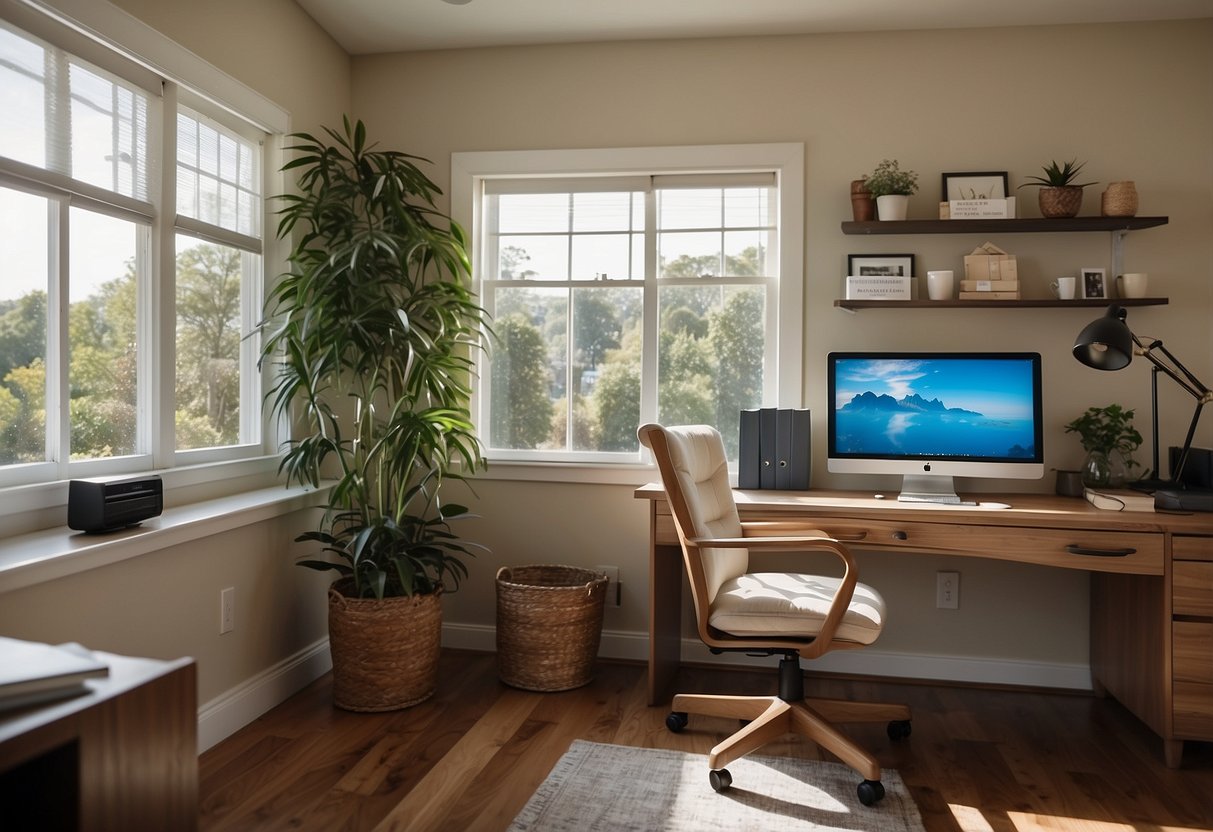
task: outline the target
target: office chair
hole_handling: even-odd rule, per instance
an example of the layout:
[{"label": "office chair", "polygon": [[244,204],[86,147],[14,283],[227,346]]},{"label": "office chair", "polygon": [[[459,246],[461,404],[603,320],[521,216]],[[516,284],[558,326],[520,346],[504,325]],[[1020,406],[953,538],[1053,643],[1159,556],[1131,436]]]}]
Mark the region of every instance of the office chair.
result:
[{"label": "office chair", "polygon": [[[795,522],[740,522],[729,481],[725,448],[720,433],[708,425],[668,427],[648,423],[638,429],[639,440],[653,452],[676,526],[691,587],[699,636],[714,653],[730,651],[767,655],[781,654],[778,696],[675,695],[666,727],[677,734],[688,725],[688,713],[738,719],[748,723],[709,751],[710,784],[719,793],[733,782],[725,765],[791,732],[812,740],[863,776],[856,792],[861,803],[870,807],[885,796],[876,759],[830,723],[889,721],[887,733],[894,741],[910,735],[910,709],[905,705],[805,698],[800,658],[814,659],[832,650],[862,647],[875,641],[884,623],[884,603],[877,591],[857,581],[855,564],[846,546],[822,532]],[[749,551],[824,551],[835,555],[845,567],[841,578],[793,573],[749,573]]]}]

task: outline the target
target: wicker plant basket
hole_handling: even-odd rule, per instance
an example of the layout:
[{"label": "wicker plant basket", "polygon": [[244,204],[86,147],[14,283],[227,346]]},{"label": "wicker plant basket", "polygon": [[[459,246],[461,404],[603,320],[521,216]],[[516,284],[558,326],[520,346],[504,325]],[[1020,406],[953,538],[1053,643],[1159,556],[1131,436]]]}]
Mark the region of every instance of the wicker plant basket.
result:
[{"label": "wicker plant basket", "polygon": [[406,597],[391,597],[382,600],[350,597],[340,592],[344,579],[331,586],[328,593],[330,646],[333,663],[333,697],[335,705],[348,711],[377,712],[406,708],[428,699],[435,691],[441,638],[441,592]]},{"label": "wicker plant basket", "polygon": [[1135,216],[1138,209],[1138,194],[1133,181],[1111,182],[1101,196],[1101,212],[1102,216],[1125,217]]},{"label": "wicker plant basket", "polygon": [[1038,203],[1042,216],[1048,218],[1065,218],[1077,216],[1081,207],[1083,196],[1083,188],[1075,186],[1063,186],[1059,187],[1040,187]]},{"label": "wicker plant basket", "polygon": [[533,691],[561,691],[583,686],[591,681],[594,663],[600,643],[605,595],[608,582],[605,575],[581,568],[561,565],[528,565],[500,568],[497,574],[497,659],[500,680],[511,686]]}]

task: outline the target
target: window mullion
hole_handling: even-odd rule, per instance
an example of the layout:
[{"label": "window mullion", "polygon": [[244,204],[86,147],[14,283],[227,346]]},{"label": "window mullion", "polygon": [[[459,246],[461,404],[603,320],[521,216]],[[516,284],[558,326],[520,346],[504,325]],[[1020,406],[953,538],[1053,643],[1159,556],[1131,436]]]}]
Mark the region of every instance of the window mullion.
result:
[{"label": "window mullion", "polygon": [[55,464],[59,478],[66,478],[70,459],[70,395],[68,365],[70,354],[68,323],[69,301],[68,287],[70,255],[70,202],[66,199],[55,199],[48,202],[49,245],[48,270],[46,386],[46,458]]},{"label": "window mullion", "polygon": [[159,130],[149,131],[149,152],[162,160],[160,165],[153,167],[149,190],[155,205],[155,219],[149,236],[148,273],[142,277],[140,334],[151,349],[141,351],[139,399],[146,404],[148,417],[140,420],[141,430],[146,431],[144,451],[151,452],[155,468],[166,468],[172,466],[175,447],[176,376],[176,329],[175,325],[176,257],[173,221],[176,211],[176,187],[175,164],[177,141],[176,130],[177,84],[165,83],[160,101]]},{"label": "window mullion", "polygon": [[644,272],[641,367],[640,416],[641,424],[657,420],[657,394],[659,301],[657,251],[657,190],[649,187],[644,194]]}]

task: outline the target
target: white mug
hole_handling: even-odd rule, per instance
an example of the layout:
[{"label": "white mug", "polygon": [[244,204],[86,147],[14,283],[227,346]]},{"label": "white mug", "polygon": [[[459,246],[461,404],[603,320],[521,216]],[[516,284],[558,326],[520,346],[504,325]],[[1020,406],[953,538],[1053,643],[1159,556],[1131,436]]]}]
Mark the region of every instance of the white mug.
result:
[{"label": "white mug", "polygon": [[1050,285],[1052,290],[1059,299],[1074,299],[1076,287],[1076,278],[1071,276],[1057,278]]},{"label": "white mug", "polygon": [[1147,296],[1148,273],[1127,273],[1119,276],[1118,280],[1120,293],[1122,297],[1129,298],[1142,298]]},{"label": "white mug", "polygon": [[931,300],[950,300],[953,294],[954,276],[951,270],[927,271],[927,283],[928,295]]}]

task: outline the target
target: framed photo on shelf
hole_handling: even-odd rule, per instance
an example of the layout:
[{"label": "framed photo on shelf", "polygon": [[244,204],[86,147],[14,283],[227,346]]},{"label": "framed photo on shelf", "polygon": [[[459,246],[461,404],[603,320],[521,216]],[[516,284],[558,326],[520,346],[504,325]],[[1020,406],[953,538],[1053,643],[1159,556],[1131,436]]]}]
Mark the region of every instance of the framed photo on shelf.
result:
[{"label": "framed photo on shelf", "polygon": [[1081,296],[1086,299],[1105,299],[1110,297],[1106,276],[1106,270],[1101,268],[1081,268],[1080,273]]},{"label": "framed photo on shelf", "polygon": [[847,276],[912,277],[914,272],[914,262],[915,256],[911,254],[849,254],[847,260]]},{"label": "framed photo on shelf", "polygon": [[991,199],[1005,199],[1008,195],[1008,174],[1005,170],[993,172],[946,172],[941,174],[941,201]]}]

